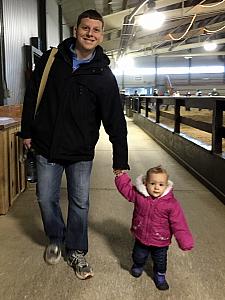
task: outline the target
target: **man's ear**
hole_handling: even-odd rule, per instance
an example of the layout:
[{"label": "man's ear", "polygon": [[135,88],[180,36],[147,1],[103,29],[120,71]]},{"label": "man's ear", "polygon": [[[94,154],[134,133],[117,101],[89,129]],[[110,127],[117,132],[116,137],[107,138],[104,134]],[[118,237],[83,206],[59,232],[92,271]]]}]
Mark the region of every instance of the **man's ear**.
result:
[{"label": "man's ear", "polygon": [[104,35],[102,32],[102,35],[100,39],[100,43],[104,42],[103,41]]},{"label": "man's ear", "polygon": [[77,31],[77,29],[74,25],[73,32],[73,34],[76,39],[77,35],[77,33],[76,35]]}]

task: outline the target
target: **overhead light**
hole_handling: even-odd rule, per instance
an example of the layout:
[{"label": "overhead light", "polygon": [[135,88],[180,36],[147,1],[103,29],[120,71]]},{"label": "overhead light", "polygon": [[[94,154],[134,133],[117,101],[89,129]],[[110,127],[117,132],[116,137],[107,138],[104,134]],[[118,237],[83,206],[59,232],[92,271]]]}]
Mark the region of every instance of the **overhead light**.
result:
[{"label": "overhead light", "polygon": [[217,44],[213,42],[205,42],[204,45],[204,49],[207,51],[213,51],[217,48]]},{"label": "overhead light", "polygon": [[141,25],[144,29],[153,30],[157,29],[161,27],[165,20],[165,15],[161,12],[159,12],[155,10],[152,10],[148,13],[146,13],[140,16],[138,20],[139,25]]}]

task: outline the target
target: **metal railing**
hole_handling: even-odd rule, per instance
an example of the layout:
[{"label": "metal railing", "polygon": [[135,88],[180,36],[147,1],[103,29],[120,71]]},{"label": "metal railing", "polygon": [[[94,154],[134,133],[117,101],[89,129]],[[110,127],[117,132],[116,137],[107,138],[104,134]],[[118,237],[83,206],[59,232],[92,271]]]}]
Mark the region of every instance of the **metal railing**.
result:
[{"label": "metal railing", "polygon": [[[174,121],[173,132],[179,134],[181,130],[181,124],[187,125],[191,127],[212,134],[211,145],[211,149],[212,153],[217,154],[222,154],[222,141],[225,136],[225,128],[223,125],[223,111],[225,111],[225,97],[221,96],[210,96],[206,97],[202,96],[197,96],[185,97],[181,96],[177,97],[165,96],[148,96],[130,97],[126,96],[126,108],[143,115],[151,121],[160,124],[161,122],[161,117],[169,119]],[[206,122],[199,120],[194,120],[190,117],[181,115],[181,107],[185,107],[188,111],[192,108],[207,109],[212,111],[212,119],[211,123]],[[154,110],[155,114],[155,120],[149,118],[149,114]],[[169,105],[173,110],[169,112],[164,108],[168,108]]]}]

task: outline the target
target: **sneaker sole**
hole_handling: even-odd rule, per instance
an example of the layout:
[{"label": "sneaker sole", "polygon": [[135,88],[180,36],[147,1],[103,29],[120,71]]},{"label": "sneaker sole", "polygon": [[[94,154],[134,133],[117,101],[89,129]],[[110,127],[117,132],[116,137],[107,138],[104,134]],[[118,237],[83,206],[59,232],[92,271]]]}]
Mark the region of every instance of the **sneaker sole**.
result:
[{"label": "sneaker sole", "polygon": [[82,275],[80,273],[76,272],[75,273],[77,277],[81,280],[84,280],[92,278],[94,276],[94,272],[92,270],[92,272]]}]

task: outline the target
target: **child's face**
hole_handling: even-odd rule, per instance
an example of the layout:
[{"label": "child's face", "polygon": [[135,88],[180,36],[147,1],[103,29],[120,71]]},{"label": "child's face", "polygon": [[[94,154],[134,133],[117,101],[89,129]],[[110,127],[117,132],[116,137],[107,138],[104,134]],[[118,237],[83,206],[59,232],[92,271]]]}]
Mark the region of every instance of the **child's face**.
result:
[{"label": "child's face", "polygon": [[145,184],[148,192],[151,196],[155,197],[159,197],[163,194],[166,189],[168,185],[168,178],[166,174],[162,173],[154,174],[150,174],[149,178],[147,178]]}]

